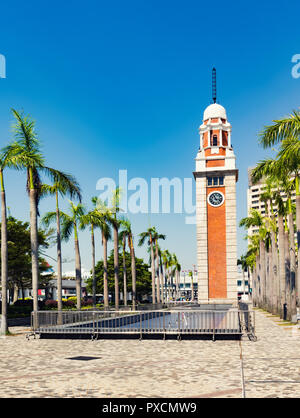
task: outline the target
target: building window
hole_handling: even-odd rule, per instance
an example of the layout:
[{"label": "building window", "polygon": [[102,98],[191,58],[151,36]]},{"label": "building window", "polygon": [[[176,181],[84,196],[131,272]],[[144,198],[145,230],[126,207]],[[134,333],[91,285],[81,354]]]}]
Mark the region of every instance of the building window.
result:
[{"label": "building window", "polygon": [[212,146],[217,146],[218,144],[218,142],[217,135],[213,135]]},{"label": "building window", "polygon": [[224,177],[222,176],[218,176],[220,177],[214,176],[216,177],[207,177],[207,185],[208,187],[219,186],[224,186]]}]

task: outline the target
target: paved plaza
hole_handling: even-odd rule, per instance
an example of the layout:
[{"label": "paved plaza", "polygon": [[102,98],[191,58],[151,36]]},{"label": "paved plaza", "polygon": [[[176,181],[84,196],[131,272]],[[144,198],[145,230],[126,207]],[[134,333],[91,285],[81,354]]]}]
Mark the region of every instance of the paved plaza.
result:
[{"label": "paved plaza", "polygon": [[[242,386],[240,352],[240,345],[238,341],[170,340],[100,340],[96,341],[84,340],[62,340],[26,339],[26,327],[15,327],[10,329],[15,335],[0,339],[0,397],[98,397],[102,398],[119,397],[171,397],[175,398],[190,397],[213,397],[242,398]],[[265,312],[256,310],[256,328],[257,342],[252,342],[243,337],[242,343],[245,389],[246,397],[300,397],[300,329],[296,326],[291,326]],[[78,356],[97,357],[88,361],[69,359]]]}]

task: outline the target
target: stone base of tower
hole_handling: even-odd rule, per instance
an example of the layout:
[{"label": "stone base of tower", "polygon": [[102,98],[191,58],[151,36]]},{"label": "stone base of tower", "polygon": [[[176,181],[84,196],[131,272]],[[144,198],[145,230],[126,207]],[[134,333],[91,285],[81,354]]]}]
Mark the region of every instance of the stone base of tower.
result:
[{"label": "stone base of tower", "polygon": [[215,305],[216,306],[225,306],[223,305],[230,307],[236,307],[238,306],[238,302],[236,298],[228,299],[230,298],[226,298],[224,299],[198,299],[198,304],[207,306],[207,305],[211,306]]}]

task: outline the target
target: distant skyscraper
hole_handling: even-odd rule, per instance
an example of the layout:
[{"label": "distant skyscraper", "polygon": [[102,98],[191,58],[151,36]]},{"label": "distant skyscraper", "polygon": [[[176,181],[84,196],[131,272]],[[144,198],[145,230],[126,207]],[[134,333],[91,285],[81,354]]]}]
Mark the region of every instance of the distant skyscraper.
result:
[{"label": "distant skyscraper", "polygon": [[[267,216],[265,204],[260,198],[265,189],[266,184],[263,178],[257,184],[253,184],[251,178],[251,171],[253,170],[253,167],[248,168],[248,184],[247,201],[248,217],[252,208],[260,212],[263,216]],[[252,225],[248,230],[248,235],[252,235],[258,232],[258,227]],[[283,201],[286,201],[287,199],[286,193],[284,191],[280,191]],[[292,194],[292,201],[295,205],[296,197],[295,190]],[[274,200],[273,202],[273,208],[275,212],[275,217],[277,208]],[[275,187],[273,191],[277,190]]]}]

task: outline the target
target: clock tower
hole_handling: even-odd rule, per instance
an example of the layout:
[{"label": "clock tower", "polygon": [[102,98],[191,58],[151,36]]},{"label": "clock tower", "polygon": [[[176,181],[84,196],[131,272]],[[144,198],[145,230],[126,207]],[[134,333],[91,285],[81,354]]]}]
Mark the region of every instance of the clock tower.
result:
[{"label": "clock tower", "polygon": [[216,102],[216,98],[214,93],[213,98],[214,103],[208,106],[204,111],[203,122],[199,128],[200,140],[200,146],[196,158],[196,169],[194,175],[196,182],[196,207],[197,241],[198,285],[198,303],[230,304],[237,301],[237,255],[236,232],[236,184],[238,177],[235,160],[236,160],[231,142],[231,126],[227,119],[226,109]]}]

